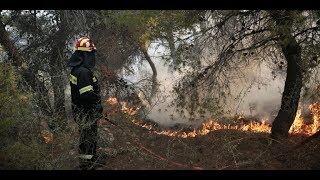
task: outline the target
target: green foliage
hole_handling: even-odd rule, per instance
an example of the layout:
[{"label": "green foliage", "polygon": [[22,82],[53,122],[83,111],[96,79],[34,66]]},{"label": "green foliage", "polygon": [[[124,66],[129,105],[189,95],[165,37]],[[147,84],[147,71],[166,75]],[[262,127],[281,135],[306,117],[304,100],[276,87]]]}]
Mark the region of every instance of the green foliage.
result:
[{"label": "green foliage", "polygon": [[5,140],[7,138],[11,139],[11,138],[15,137],[15,131],[21,121],[21,117],[27,116],[31,111],[28,101],[29,98],[28,95],[23,94],[17,90],[17,79],[13,67],[9,64],[0,64],[1,73],[0,74],[0,84],[1,82],[0,91],[0,110],[1,108],[0,115],[1,119],[0,120],[0,133],[1,137]]},{"label": "green foliage", "polygon": [[[31,142],[31,138],[37,137],[37,128],[35,120],[32,114],[31,103],[30,101],[31,95],[24,93],[17,89],[17,85],[19,79],[15,72],[11,64],[0,64],[1,71],[0,72],[0,80],[1,84],[0,89],[0,134],[1,138],[0,147],[0,155],[4,157],[4,160],[1,164],[1,169],[42,169],[47,168],[45,163],[43,163],[44,159],[39,155],[43,147],[37,142],[33,140]],[[23,143],[20,138],[25,139],[29,141]]]},{"label": "green foliage", "polygon": [[121,11],[108,11],[103,14],[105,15],[104,22],[108,25],[112,25],[116,29],[129,32],[129,36],[138,43],[142,46],[148,47],[152,40],[167,38],[166,35],[169,31],[182,31],[193,26],[197,19],[204,11],[192,11],[170,10],[166,11],[160,10],[123,10]]},{"label": "green foliage", "polygon": [[128,33],[127,36],[142,47],[147,46],[150,44],[150,40],[152,39],[152,29],[158,24],[156,16],[157,12],[157,11],[148,10],[144,11],[125,10],[123,11],[111,11],[105,12],[105,17],[104,21],[106,25],[111,25],[117,30]]},{"label": "green foliage", "polygon": [[16,90],[16,81],[15,74],[13,68],[13,66],[9,64],[3,63],[1,64],[0,65],[0,84],[1,92],[6,92],[8,94],[14,95]]}]

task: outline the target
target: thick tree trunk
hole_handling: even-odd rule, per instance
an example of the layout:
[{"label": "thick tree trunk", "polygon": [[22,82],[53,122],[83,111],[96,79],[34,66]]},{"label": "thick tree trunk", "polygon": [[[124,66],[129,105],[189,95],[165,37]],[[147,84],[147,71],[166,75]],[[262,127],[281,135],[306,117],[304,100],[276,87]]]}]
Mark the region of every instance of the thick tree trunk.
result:
[{"label": "thick tree trunk", "polygon": [[295,41],[290,43],[292,44],[286,47],[282,47],[282,50],[286,57],[288,66],[287,70],[287,74],[281,103],[281,107],[276,118],[275,119],[272,125],[272,137],[276,139],[287,138],[289,130],[294,121],[298,107],[302,85],[302,79],[301,56],[301,52],[300,48]]},{"label": "thick tree trunk", "polygon": [[272,16],[279,28],[278,32],[280,36],[279,37],[279,43],[282,51],[286,59],[287,63],[287,74],[281,103],[281,107],[275,120],[273,121],[271,133],[271,137],[278,140],[287,138],[290,128],[294,121],[298,107],[302,85],[302,81],[303,77],[302,73],[302,69],[301,48],[294,38],[291,33],[292,25],[292,17],[290,16],[290,12],[277,12],[279,11],[270,13]]}]

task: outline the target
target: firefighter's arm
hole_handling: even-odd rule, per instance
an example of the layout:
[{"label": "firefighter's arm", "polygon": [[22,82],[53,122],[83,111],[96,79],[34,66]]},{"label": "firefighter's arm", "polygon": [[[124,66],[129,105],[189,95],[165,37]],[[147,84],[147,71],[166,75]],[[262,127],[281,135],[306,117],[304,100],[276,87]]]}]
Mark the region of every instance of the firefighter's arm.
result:
[{"label": "firefighter's arm", "polygon": [[94,93],[93,86],[93,76],[92,72],[86,69],[85,69],[79,74],[78,81],[78,85],[79,89],[80,99],[84,104],[91,105],[98,105],[96,104],[100,101],[100,97],[98,94]]}]

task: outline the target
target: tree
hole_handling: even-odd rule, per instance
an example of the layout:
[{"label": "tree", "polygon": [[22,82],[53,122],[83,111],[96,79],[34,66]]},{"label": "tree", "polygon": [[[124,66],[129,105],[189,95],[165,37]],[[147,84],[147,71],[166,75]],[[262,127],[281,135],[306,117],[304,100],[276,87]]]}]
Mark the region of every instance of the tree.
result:
[{"label": "tree", "polygon": [[[293,11],[281,10],[273,11],[251,10],[237,10],[235,11],[207,11],[205,18],[207,23],[207,27],[199,31],[198,41],[201,43],[201,54],[203,61],[208,54],[217,58],[213,60],[201,63],[199,68],[189,72],[184,77],[177,85],[175,89],[178,95],[178,102],[182,107],[187,107],[196,102],[198,109],[205,108],[209,109],[213,107],[208,104],[208,100],[213,104],[219,104],[229,93],[229,85],[232,80],[232,76],[236,74],[241,74],[242,66],[254,60],[265,61],[272,63],[278,63],[283,58],[286,60],[287,72],[285,85],[281,103],[281,107],[273,123],[272,130],[272,137],[276,139],[287,138],[289,130],[294,120],[298,105],[301,90],[303,83],[303,75],[306,75],[310,66],[311,59],[318,56],[319,52],[319,12],[315,11]],[[199,94],[196,99],[188,100],[186,94],[193,93]]]},{"label": "tree", "polygon": [[[65,66],[66,54],[72,47],[68,46],[68,42],[76,35],[86,31],[85,21],[79,17],[83,12],[55,10],[40,11],[36,10],[26,10],[22,11],[2,11],[0,30],[1,35],[0,42],[9,55],[8,61],[12,63],[23,77],[25,81],[32,89],[37,98],[39,108],[44,115],[59,117],[57,122],[51,122],[52,128],[59,127],[63,129],[65,121],[63,120],[66,116],[65,105],[65,89],[68,82],[68,77]],[[50,97],[49,91],[53,90],[53,97]],[[49,101],[53,99],[52,105]]]},{"label": "tree", "polygon": [[272,18],[275,22],[277,27],[276,32],[279,36],[277,41],[280,46],[282,52],[287,62],[287,73],[285,85],[284,90],[282,96],[282,100],[281,107],[279,111],[277,116],[273,122],[272,127],[272,132],[271,137],[276,139],[287,138],[289,130],[295,118],[298,107],[302,85],[303,75],[303,69],[301,53],[301,48],[300,46],[291,33],[293,32],[293,25],[295,12],[285,11],[271,11],[270,14]]},{"label": "tree", "polygon": [[47,102],[49,102],[49,98],[47,93],[48,91],[47,89],[41,81],[36,77],[36,73],[31,69],[29,69],[26,65],[22,66],[25,62],[25,58],[21,54],[19,50],[15,45],[13,41],[11,40],[10,35],[6,30],[6,25],[17,18],[17,16],[21,13],[20,11],[16,12],[12,12],[12,15],[5,24],[4,19],[3,15],[1,20],[0,27],[0,33],[1,35],[0,42],[6,52],[8,52],[9,57],[8,58],[9,63],[11,61],[14,66],[18,69],[20,74],[22,74],[23,79],[33,88],[33,90],[36,94],[39,104],[40,107],[43,113],[47,115],[51,115],[50,107],[47,106]]},{"label": "tree", "polygon": [[[153,73],[151,80],[152,84],[152,88],[150,97],[152,97],[156,91],[157,87],[157,70],[148,52],[149,47],[151,42],[154,38],[152,33],[153,33],[152,29],[157,25],[157,15],[156,11],[132,11],[127,10],[123,11],[110,11],[104,12],[105,14],[104,22],[107,27],[111,27],[114,34],[121,37],[119,40],[121,45],[128,45],[133,47],[128,49],[132,51],[129,56],[134,57],[135,54],[141,57],[146,60],[149,64]],[[126,62],[130,62],[130,58],[126,58]]]},{"label": "tree", "polygon": [[[163,59],[174,66],[180,59],[175,57],[178,52],[175,47],[178,42],[175,33],[183,33],[184,29],[193,25],[191,20],[195,18],[191,14],[199,11],[192,11],[192,13],[185,11],[156,11],[154,10],[138,11],[129,10],[131,11],[101,11],[103,18],[103,22],[94,29],[96,36],[104,37],[105,39],[97,38],[100,47],[104,48],[103,53],[106,60],[107,58],[108,65],[112,67],[114,70],[124,68],[128,70],[130,65],[136,62],[137,59],[146,60],[149,64],[153,74],[150,81],[152,84],[150,93],[145,93],[147,99],[151,102],[152,96],[156,94],[158,85],[157,80],[157,69],[154,64],[152,58],[148,53],[151,43],[157,43],[169,48],[173,62],[164,54]],[[190,21],[185,21],[186,18]]]}]

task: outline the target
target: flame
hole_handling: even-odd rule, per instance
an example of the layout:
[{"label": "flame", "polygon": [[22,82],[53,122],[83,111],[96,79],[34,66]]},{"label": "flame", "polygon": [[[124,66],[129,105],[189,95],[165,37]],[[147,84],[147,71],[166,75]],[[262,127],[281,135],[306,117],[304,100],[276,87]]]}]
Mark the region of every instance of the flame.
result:
[{"label": "flame", "polygon": [[130,115],[133,115],[137,113],[141,107],[141,106],[136,107],[138,108],[131,107],[133,108],[129,108],[127,105],[127,102],[122,101],[122,103],[121,101],[122,106],[121,110],[126,113]]},{"label": "flame", "polygon": [[[160,131],[156,130],[154,126],[146,124],[141,124],[139,120],[133,118],[132,122],[137,125],[152,131],[157,134],[162,135],[181,137],[184,138],[200,136],[206,135],[211,132],[216,130],[227,129],[231,129],[250,132],[259,133],[271,133],[271,125],[266,122],[269,122],[267,118],[261,119],[260,122],[255,121],[251,120],[247,120],[248,123],[241,122],[241,120],[245,119],[243,115],[239,115],[236,119],[237,122],[234,124],[230,124],[226,125],[218,122],[214,120],[209,120],[203,123],[198,129],[194,129],[190,132],[183,132],[179,131],[167,130]],[[308,136],[312,135],[320,129],[320,98],[317,102],[310,105],[309,108],[311,110],[313,117],[312,116],[313,122],[312,124],[306,124],[302,116],[302,110],[300,106],[297,112],[295,119],[289,131],[290,134],[304,134]]]},{"label": "flame", "polygon": [[[140,120],[134,119],[132,121],[134,124],[152,131],[157,134],[161,135],[181,137],[184,138],[200,136],[206,135],[211,132],[216,130],[227,129],[231,129],[249,132],[258,133],[271,133],[271,124],[266,122],[270,122],[266,117],[258,121],[247,119],[242,115],[238,115],[234,123],[226,125],[215,120],[210,119],[206,121],[201,124],[200,128],[194,129],[187,132],[182,131],[166,130],[157,130],[154,125],[146,124],[142,124]],[[301,115],[302,113],[302,109],[299,105],[296,115],[295,119],[289,131],[290,134],[304,134],[308,136],[312,135],[320,129],[320,98],[318,101],[312,104],[308,107],[312,113],[312,117],[313,123],[309,124],[306,124],[304,119]],[[124,101],[120,102],[121,107],[121,111],[130,115],[133,115],[137,113],[142,106],[132,107],[133,105],[128,106],[128,102]],[[115,105],[120,101],[115,97],[111,97],[106,101],[111,105]]]},{"label": "flame", "polygon": [[307,128],[305,125],[304,120],[301,116],[302,110],[300,107],[297,111],[294,122],[293,123],[291,127],[290,128],[289,133],[295,134],[302,133],[300,132],[301,130],[310,131],[305,129]]},{"label": "flame", "polygon": [[46,130],[43,130],[39,133],[41,133],[41,138],[42,136],[43,140],[46,144],[51,144],[53,141],[53,133],[49,132],[51,131]]},{"label": "flame", "polygon": [[309,110],[311,110],[313,116],[312,118],[313,122],[312,133],[315,133],[320,130],[320,98],[318,101],[308,106]]},{"label": "flame", "polygon": [[302,109],[300,108],[298,109],[294,122],[289,131],[289,133],[296,134],[305,134],[310,136],[311,135],[318,131],[320,127],[319,119],[320,107],[320,98],[318,101],[314,103],[309,105],[308,109],[311,111],[313,123],[309,124],[306,124],[304,119],[305,118],[301,117]]},{"label": "flame", "polygon": [[267,132],[269,133],[271,129],[270,125],[252,121],[248,124],[240,125],[239,124],[233,125],[225,125],[217,122],[213,120],[209,120],[206,122],[202,123],[202,124],[201,128],[197,129],[193,129],[193,131],[189,132],[183,132],[170,130],[158,131],[151,125],[144,124],[140,124],[139,120],[133,118],[132,122],[137,125],[149,129],[147,130],[151,130],[155,133],[161,135],[173,136],[185,138],[191,137],[202,136],[206,135],[210,132],[215,130],[224,129],[232,129],[244,131],[257,132]]},{"label": "flame", "polygon": [[[140,110],[141,106],[135,107],[129,107],[128,103],[125,101],[121,101],[119,104],[119,101],[117,97],[111,97],[106,100],[106,101],[109,105],[114,106],[118,104],[122,105],[121,106],[121,111],[130,115],[134,115],[135,114]],[[110,109],[108,114],[114,114],[118,112],[118,111],[117,107]]]},{"label": "flame", "polygon": [[118,103],[118,101],[116,97],[111,97],[107,99],[106,102],[110,104],[110,105],[114,105]]}]

